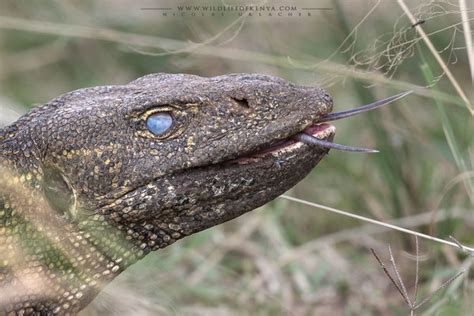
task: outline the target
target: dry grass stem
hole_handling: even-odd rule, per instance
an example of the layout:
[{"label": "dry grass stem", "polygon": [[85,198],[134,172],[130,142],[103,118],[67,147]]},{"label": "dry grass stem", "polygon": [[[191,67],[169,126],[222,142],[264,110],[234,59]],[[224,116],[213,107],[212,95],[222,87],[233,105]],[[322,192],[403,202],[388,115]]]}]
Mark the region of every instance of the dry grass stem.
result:
[{"label": "dry grass stem", "polygon": [[242,29],[245,23],[245,19],[249,16],[246,14],[236,19],[228,25],[215,35],[201,42],[197,43],[193,43],[183,48],[159,53],[153,52],[148,52],[141,49],[135,48],[131,48],[141,54],[153,56],[157,57],[162,56],[170,55],[174,54],[187,53],[197,50],[199,47],[212,45],[220,38],[235,27],[236,29],[231,37],[226,39],[221,43],[216,43],[216,45],[222,45],[231,41],[237,36]]},{"label": "dry grass stem", "polygon": [[[451,72],[441,57],[431,41],[425,32],[420,24],[414,26],[420,34],[423,40],[433,55],[453,86],[456,91],[465,103],[472,116],[474,116],[474,110],[473,106],[469,100],[460,86],[457,80]],[[405,13],[413,24],[417,24],[417,19],[413,15],[403,0],[397,0],[397,1]]]},{"label": "dry grass stem", "polygon": [[472,250],[468,249],[466,249],[467,247],[463,245],[454,237],[450,235],[449,237],[460,249],[474,257],[474,252]]},{"label": "dry grass stem", "polygon": [[463,274],[466,272],[464,270],[459,272],[450,278],[446,281],[439,287],[433,292],[423,299],[422,298],[421,302],[414,306],[413,309],[415,310],[419,308],[428,302],[440,291],[446,287]]},{"label": "dry grass stem", "polygon": [[471,29],[468,16],[468,12],[466,4],[466,0],[459,0],[459,4],[464,34],[465,41],[466,45],[466,50],[468,58],[470,70],[471,78],[471,82],[474,87],[474,50],[472,42],[472,36]]},{"label": "dry grass stem", "polygon": [[393,255],[391,248],[389,244],[388,249],[390,257],[390,261],[393,269],[397,278],[398,282],[399,289],[401,289],[401,294],[404,299],[410,308],[412,308],[413,304],[410,299],[407,291],[406,287],[397,267],[397,265],[395,261],[395,257]]},{"label": "dry grass stem", "polygon": [[[356,228],[346,229],[329,234],[308,242],[293,249],[280,259],[281,263],[279,264],[282,266],[294,260],[298,260],[307,256],[315,251],[319,250],[328,245],[332,245],[336,243],[359,240],[370,235],[385,232],[391,228],[382,226],[367,224]],[[464,218],[465,212],[460,209],[448,212],[444,210],[440,210],[436,212],[436,216],[433,220],[433,212],[427,212],[413,216],[409,216],[390,221],[391,224],[398,226],[411,227],[415,227],[444,221],[449,218]]]},{"label": "dry grass stem", "polygon": [[416,257],[415,262],[415,274],[414,291],[414,295],[413,302],[416,302],[417,300],[418,289],[419,275],[419,257],[420,259],[419,252],[419,243],[418,238],[419,237],[415,236],[415,253]]},{"label": "dry grass stem", "polygon": [[[426,239],[454,247],[459,250],[459,247],[456,243],[447,241],[446,240],[435,237],[421,233],[404,228],[372,219],[352,213],[344,211],[323,205],[292,197],[284,195],[279,196],[285,199],[306,205],[332,212],[341,215],[348,217],[354,218],[362,221],[371,223],[376,225],[383,226],[388,228],[406,233]],[[469,253],[474,252],[474,248],[464,246],[461,250],[469,252]]]},{"label": "dry grass stem", "polygon": [[418,243],[417,239],[415,240],[416,246],[416,270],[414,292],[415,290],[415,298],[413,302],[409,299],[408,292],[402,279],[390,246],[389,244],[388,248],[389,254],[392,267],[396,275],[398,282],[398,284],[393,277],[386,267],[384,263],[380,258],[375,250],[371,247],[371,252],[378,262],[385,274],[400,294],[409,308],[410,310],[410,314],[413,315],[415,311],[424,305],[428,302],[440,291],[445,288],[466,271],[462,270],[447,280],[440,286],[436,290],[429,294],[424,298],[417,305],[416,299],[418,288],[418,267],[419,263],[418,248]]},{"label": "dry grass stem", "polygon": [[341,51],[342,47],[357,33],[357,31],[362,24],[366,21],[377,8],[381,2],[382,1],[378,0],[361,20],[353,27],[351,31],[341,43],[338,47],[325,61],[328,61],[335,57],[338,52]]},{"label": "dry grass stem", "polygon": [[407,304],[408,306],[412,306],[411,305],[410,301],[406,298],[401,289],[391,274],[388,270],[383,262],[379,257],[376,252],[375,249],[372,248],[370,249],[373,255],[376,259],[386,275],[390,280]]}]

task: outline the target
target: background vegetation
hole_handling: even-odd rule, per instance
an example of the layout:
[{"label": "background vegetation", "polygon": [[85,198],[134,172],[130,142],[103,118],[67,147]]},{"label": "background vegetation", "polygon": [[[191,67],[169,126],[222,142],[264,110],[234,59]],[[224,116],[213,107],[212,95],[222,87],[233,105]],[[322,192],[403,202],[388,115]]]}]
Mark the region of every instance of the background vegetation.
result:
[{"label": "background vegetation", "polygon": [[[235,13],[222,16],[162,16],[163,11],[141,9],[153,7],[169,7],[176,11],[176,2],[170,1],[1,1],[0,9],[0,124],[6,124],[28,109],[65,92],[87,86],[125,83],[145,74],[156,72],[187,73],[210,76],[233,72],[257,72],[279,76],[299,84],[325,86],[334,97],[336,110],[348,109],[411,88],[414,93],[386,109],[337,123],[339,143],[379,148],[381,154],[363,155],[332,151],[311,174],[287,194],[296,197],[397,225],[445,239],[451,234],[464,245],[474,245],[474,187],[473,68],[472,31],[473,5],[468,2],[464,17],[461,13],[464,1],[403,1],[323,0],[290,2],[301,8],[324,8],[328,10],[299,10],[309,17],[245,16],[240,17]],[[81,315],[405,315],[409,310],[400,295],[384,274],[370,252],[371,247],[388,263],[387,244],[391,245],[401,274],[412,294],[415,274],[414,236],[323,211],[317,208],[279,198],[267,205],[238,219],[187,238],[166,249],[153,253],[120,275]],[[453,247],[420,238],[420,296],[432,292],[447,279],[462,270],[467,271],[416,312],[428,315],[473,315],[474,303],[473,255]],[[224,5],[221,1],[207,0],[199,4]],[[267,1],[276,6],[290,1]],[[226,4],[240,4],[244,2],[227,0]],[[440,61],[450,70],[448,76]],[[413,19],[422,23],[415,28]]]}]

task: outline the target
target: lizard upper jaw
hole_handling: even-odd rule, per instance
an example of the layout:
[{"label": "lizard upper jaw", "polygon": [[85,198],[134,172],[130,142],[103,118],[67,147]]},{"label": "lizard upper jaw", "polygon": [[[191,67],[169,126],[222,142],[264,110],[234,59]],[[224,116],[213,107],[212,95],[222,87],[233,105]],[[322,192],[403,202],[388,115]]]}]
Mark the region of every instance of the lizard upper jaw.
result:
[{"label": "lizard upper jaw", "polygon": [[[245,156],[230,160],[229,163],[236,164],[245,164],[254,162],[266,156],[271,155],[277,157],[282,154],[291,152],[296,150],[305,145],[303,142],[296,140],[291,136],[289,138],[279,141],[267,147]],[[316,123],[306,128],[301,132],[312,136],[318,139],[323,140],[331,139],[334,135],[336,130],[335,126],[325,123]]]}]

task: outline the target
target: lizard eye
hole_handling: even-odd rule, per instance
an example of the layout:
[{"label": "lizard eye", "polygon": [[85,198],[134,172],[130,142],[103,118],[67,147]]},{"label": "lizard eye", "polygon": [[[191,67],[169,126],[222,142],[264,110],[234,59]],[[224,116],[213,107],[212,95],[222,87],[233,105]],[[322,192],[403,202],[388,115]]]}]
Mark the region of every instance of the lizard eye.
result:
[{"label": "lizard eye", "polygon": [[190,114],[197,112],[191,110],[193,104],[189,104],[186,108],[180,107],[176,107],[172,105],[161,105],[150,108],[144,112],[141,113],[136,116],[132,116],[132,121],[135,121],[136,135],[157,141],[163,141],[176,138],[185,131],[189,123]]},{"label": "lizard eye", "polygon": [[160,136],[167,132],[171,127],[173,123],[173,118],[170,113],[166,112],[161,112],[152,115],[147,118],[146,123],[148,130],[152,133],[157,136]]}]

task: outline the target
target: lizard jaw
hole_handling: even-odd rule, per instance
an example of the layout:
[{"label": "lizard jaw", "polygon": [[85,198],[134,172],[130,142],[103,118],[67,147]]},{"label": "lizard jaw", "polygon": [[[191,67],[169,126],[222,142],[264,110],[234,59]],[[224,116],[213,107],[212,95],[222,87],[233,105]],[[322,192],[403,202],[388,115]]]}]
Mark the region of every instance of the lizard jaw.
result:
[{"label": "lizard jaw", "polygon": [[[259,160],[264,157],[271,155],[277,158],[282,155],[296,151],[306,144],[301,141],[297,140],[293,137],[289,137],[289,138],[278,142],[265,148],[245,156],[230,160],[228,163],[233,164],[245,164],[252,163]],[[303,134],[304,133],[320,140],[331,140],[335,134],[335,126],[325,123],[318,123],[310,126],[303,130]]]}]

